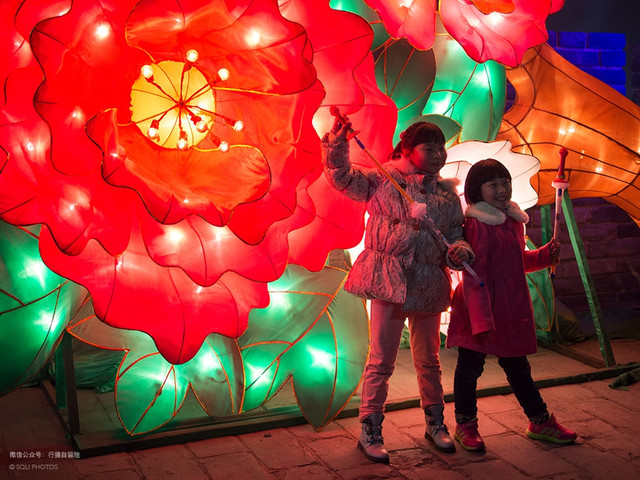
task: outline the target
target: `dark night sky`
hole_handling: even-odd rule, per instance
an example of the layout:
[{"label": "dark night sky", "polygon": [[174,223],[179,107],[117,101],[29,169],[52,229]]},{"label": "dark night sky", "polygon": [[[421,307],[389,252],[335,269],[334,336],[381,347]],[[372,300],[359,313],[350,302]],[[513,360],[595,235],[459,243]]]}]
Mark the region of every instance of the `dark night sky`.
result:
[{"label": "dark night sky", "polygon": [[624,33],[627,38],[627,44],[640,42],[640,0],[565,0],[564,6],[560,11],[549,16],[546,25],[549,30],[560,31],[605,32],[614,33]]},{"label": "dark night sky", "polygon": [[564,6],[560,11],[549,16],[546,23],[547,29],[551,31],[563,31],[621,33],[625,34],[626,44],[627,64],[625,68],[627,75],[627,94],[630,95],[633,58],[631,46],[640,43],[640,0],[565,0]]}]

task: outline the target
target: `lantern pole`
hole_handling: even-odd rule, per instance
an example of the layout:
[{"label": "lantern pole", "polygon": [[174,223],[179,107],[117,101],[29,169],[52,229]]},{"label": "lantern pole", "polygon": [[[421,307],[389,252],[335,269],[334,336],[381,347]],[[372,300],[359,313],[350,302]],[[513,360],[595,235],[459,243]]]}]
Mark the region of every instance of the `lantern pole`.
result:
[{"label": "lantern pole", "polygon": [[[563,193],[569,186],[569,182],[566,180],[564,171],[565,169],[565,161],[569,151],[563,146],[559,151],[560,160],[557,177],[553,180],[551,184],[556,190],[555,203],[555,213],[553,233],[553,237],[557,242],[558,230],[558,226],[562,208]],[[552,265],[550,269],[550,275],[553,279],[555,276],[555,265]]]}]

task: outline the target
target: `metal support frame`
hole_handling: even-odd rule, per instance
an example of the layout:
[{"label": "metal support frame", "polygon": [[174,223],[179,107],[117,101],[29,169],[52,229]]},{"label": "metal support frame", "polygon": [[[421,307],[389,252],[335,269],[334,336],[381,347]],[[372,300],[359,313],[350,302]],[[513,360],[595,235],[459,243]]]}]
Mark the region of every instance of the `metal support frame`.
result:
[{"label": "metal support frame", "polygon": [[71,336],[65,329],[60,344],[54,354],[55,363],[56,367],[55,372],[55,387],[56,405],[58,409],[66,411],[66,418],[68,432],[72,437],[79,432],[79,413],[77,393],[75,377],[75,370]]}]

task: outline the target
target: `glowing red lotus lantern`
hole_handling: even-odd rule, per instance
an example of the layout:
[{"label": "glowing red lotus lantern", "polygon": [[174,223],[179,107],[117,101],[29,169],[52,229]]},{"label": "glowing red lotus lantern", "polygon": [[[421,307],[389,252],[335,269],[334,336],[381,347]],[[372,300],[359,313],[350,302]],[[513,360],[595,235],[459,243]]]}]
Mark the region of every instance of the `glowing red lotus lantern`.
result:
[{"label": "glowing red lotus lantern", "polygon": [[[357,73],[367,62],[372,35],[366,22],[351,14],[330,10],[327,5],[304,6],[307,18],[342,27],[354,38],[370,39],[353,43],[351,55],[342,55],[329,29],[314,31],[311,44],[301,21],[289,21],[273,1],[181,1],[121,0],[108,6],[91,0],[41,3],[28,1],[2,5],[15,18],[9,29],[23,46],[28,37],[36,62],[3,63],[7,100],[1,111],[0,145],[7,153],[0,176],[0,217],[14,224],[45,223],[40,239],[41,254],[50,269],[89,288],[97,316],[112,326],[143,331],[152,336],[160,352],[172,364],[190,360],[210,332],[237,338],[246,328],[248,311],[268,304],[267,283],[280,277],[289,261],[319,271],[331,249],[354,245],[362,223],[344,230],[336,212],[344,207],[342,196],[329,191],[322,175],[318,136],[311,121],[326,126],[328,114],[315,116],[326,92],[319,74],[330,76],[334,71],[351,72],[351,78],[339,86],[344,93],[331,96],[354,111],[368,109],[368,97],[376,108],[394,108],[380,98],[373,74]],[[322,49],[323,65],[314,68],[312,48]],[[390,143],[394,117],[388,114],[389,128],[379,145]],[[303,4],[290,1],[286,15],[295,16]],[[4,48],[5,57],[15,58],[15,49]]]},{"label": "glowing red lotus lantern", "polygon": [[446,29],[460,44],[471,58],[478,62],[493,60],[508,66],[517,66],[528,48],[545,42],[548,38],[545,22],[548,15],[561,9],[565,0],[545,0],[539,1],[519,0],[432,0],[364,0],[378,13],[390,35],[396,38],[405,38],[417,49],[426,50],[433,47],[436,27],[435,16],[438,11]]}]

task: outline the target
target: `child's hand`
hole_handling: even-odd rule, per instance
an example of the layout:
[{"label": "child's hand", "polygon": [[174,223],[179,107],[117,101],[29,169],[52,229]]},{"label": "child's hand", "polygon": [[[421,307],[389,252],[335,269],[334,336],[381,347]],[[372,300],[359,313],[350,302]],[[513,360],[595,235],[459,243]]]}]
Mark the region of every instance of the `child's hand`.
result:
[{"label": "child's hand", "polygon": [[425,216],[427,207],[425,203],[415,202],[416,201],[412,202],[410,206],[411,210],[411,216],[414,218],[419,219],[423,219]]},{"label": "child's hand", "polygon": [[348,133],[352,126],[352,125],[347,116],[342,116],[347,122],[346,124],[342,124],[338,118],[335,119],[334,124],[331,130],[328,134],[328,140],[332,143],[337,143],[346,140]]},{"label": "child's hand", "polygon": [[550,242],[548,244],[551,258],[552,266],[555,266],[558,262],[559,264],[560,249],[560,245],[558,241],[554,238],[552,238]]},{"label": "child's hand", "polygon": [[448,255],[455,264],[462,265],[464,261],[468,263],[471,258],[469,251],[461,245],[452,245],[448,251]]}]

